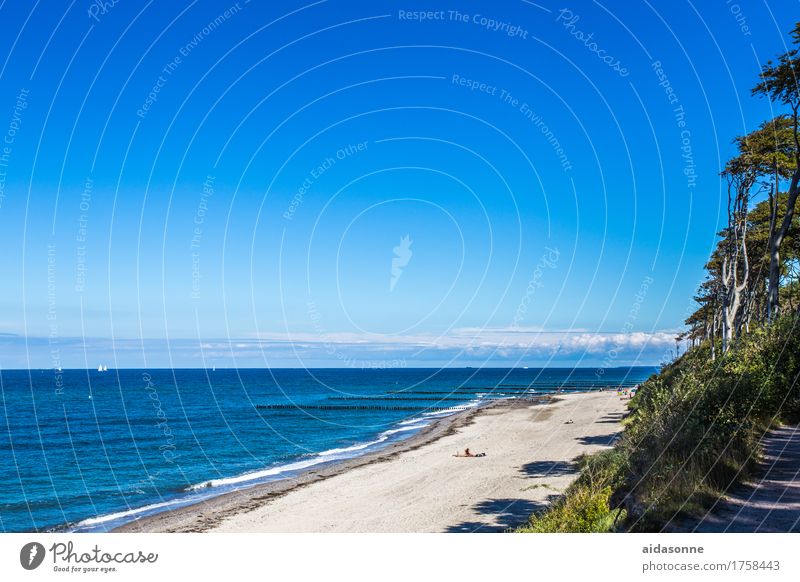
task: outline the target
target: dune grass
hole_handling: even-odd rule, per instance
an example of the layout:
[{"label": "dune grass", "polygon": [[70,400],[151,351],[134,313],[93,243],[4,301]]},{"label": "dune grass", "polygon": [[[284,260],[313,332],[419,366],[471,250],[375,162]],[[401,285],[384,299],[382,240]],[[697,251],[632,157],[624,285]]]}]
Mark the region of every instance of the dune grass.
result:
[{"label": "dune grass", "polygon": [[800,319],[792,315],[751,331],[723,356],[712,360],[710,343],[706,343],[689,351],[647,380],[632,400],[622,436],[613,448],[580,460],[582,472],[561,498],[541,513],[532,516],[518,532],[572,532],[659,531],[680,522],[683,517],[701,515],[726,491],[749,475],[760,454],[759,443],[763,433],[778,422],[800,420]]}]

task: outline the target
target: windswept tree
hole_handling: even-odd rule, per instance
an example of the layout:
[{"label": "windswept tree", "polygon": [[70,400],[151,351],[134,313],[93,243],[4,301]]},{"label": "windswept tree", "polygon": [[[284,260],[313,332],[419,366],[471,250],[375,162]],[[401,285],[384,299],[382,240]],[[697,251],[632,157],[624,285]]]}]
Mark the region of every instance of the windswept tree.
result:
[{"label": "windswept tree", "polygon": [[[727,224],[719,234],[721,238],[705,267],[709,277],[701,286],[695,299],[699,307],[685,322],[690,329],[680,337],[693,345],[710,340],[712,358],[716,356],[719,341],[723,353],[729,350],[735,339],[750,331],[751,324],[773,321],[778,315],[782,301],[790,310],[800,309],[800,215],[796,210],[800,188],[800,87],[797,82],[800,71],[800,49],[794,48],[779,57],[776,63],[768,62],[762,69],[761,81],[753,90],[754,94],[768,96],[777,106],[789,110],[763,123],[754,131],[735,138],[736,152],[726,163],[721,173],[727,182]],[[800,22],[791,33],[794,45],[800,45]]]},{"label": "windswept tree", "polygon": [[[732,164],[744,178],[740,178],[737,183],[753,190],[741,195],[752,197],[768,192],[769,213],[768,240],[773,240],[776,230],[778,211],[779,187],[782,179],[789,178],[794,169],[794,142],[791,119],[787,116],[781,115],[764,123],[756,130],[735,140],[739,148],[739,156],[728,163],[729,168]],[[753,246],[752,242],[762,242],[764,221],[760,211],[751,214],[748,209],[744,227],[747,237],[746,276],[742,286],[743,296],[739,330],[743,324],[748,330],[750,321],[754,316],[760,319],[763,314],[770,320],[770,312],[768,304],[763,308],[757,303],[761,293],[760,283],[769,270],[768,263],[766,270],[760,260],[766,253],[761,244]],[[747,223],[754,224],[755,232],[747,232]],[[765,313],[756,313],[756,309],[764,309]]]},{"label": "windswept tree", "polygon": [[728,204],[727,202],[728,222],[724,239],[724,246],[721,258],[721,267],[720,280],[722,288],[722,351],[727,351],[734,336],[738,336],[741,330],[739,314],[742,306],[742,297],[748,283],[749,273],[749,262],[747,244],[748,215],[751,192],[757,178],[757,172],[752,161],[752,157],[747,145],[747,138],[737,139],[740,154],[730,160],[722,174],[727,179]]},{"label": "windswept tree", "polygon": [[[779,311],[779,294],[781,263],[781,246],[792,223],[798,195],[798,185],[800,181],[800,139],[798,135],[798,116],[800,112],[800,88],[798,76],[800,72],[800,58],[796,47],[781,55],[776,63],[769,61],[761,70],[762,81],[753,89],[753,94],[766,96],[776,103],[788,106],[791,112],[788,116],[792,147],[791,152],[787,154],[788,164],[782,171],[789,181],[784,217],[779,226],[775,225],[772,229],[769,246],[770,263],[767,296],[767,320],[773,320]],[[800,22],[791,33],[794,45],[800,44]],[[775,151],[780,150],[781,133],[775,132]],[[775,174],[777,183],[780,171],[776,169]],[[776,182],[775,191],[779,188]]]}]

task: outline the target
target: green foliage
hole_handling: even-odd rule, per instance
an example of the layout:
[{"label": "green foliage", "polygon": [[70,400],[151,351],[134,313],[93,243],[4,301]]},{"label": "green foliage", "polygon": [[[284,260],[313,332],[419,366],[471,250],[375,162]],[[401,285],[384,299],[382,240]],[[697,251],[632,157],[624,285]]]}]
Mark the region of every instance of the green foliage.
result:
[{"label": "green foliage", "polygon": [[613,519],[609,506],[609,499],[612,492],[611,487],[606,487],[598,491],[593,491],[586,487],[575,487],[570,493],[554,504],[552,508],[540,516],[533,516],[527,526],[522,527],[518,531],[522,533],[557,533],[561,532],[588,533],[608,531],[613,523]]},{"label": "green foliage", "polygon": [[625,458],[616,448],[593,455],[582,457],[577,461],[582,473],[570,486],[563,497],[556,501],[551,508],[542,513],[531,517],[528,524],[517,531],[522,532],[537,533],[552,532],[578,532],[583,533],[612,531],[616,522],[624,522],[625,513],[610,508],[610,498],[615,486],[619,485],[624,475]]},{"label": "green foliage", "polygon": [[631,411],[622,436],[614,448],[580,460],[581,474],[560,499],[548,510],[531,518],[530,523],[519,531],[531,532],[657,531],[683,516],[701,514],[731,486],[745,478],[759,454],[758,443],[765,430],[777,421],[800,418],[800,318],[787,316],[770,325],[756,329],[736,344],[724,357],[712,361],[707,343],[689,351],[643,384],[630,404]]},{"label": "green foliage", "polygon": [[754,331],[743,339],[724,357],[716,361],[711,360],[706,346],[693,350],[644,385],[635,399],[633,416],[620,445],[628,453],[630,470],[623,488],[639,515],[629,517],[629,526],[635,529],[648,529],[655,524],[663,525],[685,513],[700,509],[746,475],[758,453],[758,440],[767,427],[779,419],[793,415],[800,402],[797,383],[800,361],[797,355],[800,337],[797,318],[791,316]]},{"label": "green foliage", "polygon": [[[754,94],[767,96],[773,101],[796,107],[800,99],[800,88],[797,80],[800,75],[800,60],[797,49],[792,49],[779,56],[777,64],[770,61],[762,67],[761,82],[757,84],[753,90]],[[798,23],[791,33],[795,45],[800,44],[800,23]]]}]

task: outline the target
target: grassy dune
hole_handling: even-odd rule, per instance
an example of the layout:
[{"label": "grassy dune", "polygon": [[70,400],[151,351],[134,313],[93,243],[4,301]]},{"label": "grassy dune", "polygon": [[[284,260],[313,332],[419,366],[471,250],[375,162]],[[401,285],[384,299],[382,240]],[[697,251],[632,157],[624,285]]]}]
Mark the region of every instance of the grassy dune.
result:
[{"label": "grassy dune", "polygon": [[582,473],[560,499],[543,512],[533,515],[520,532],[569,532],[658,531],[664,529],[679,529],[681,518],[702,516],[715,500],[748,475],[760,454],[759,440],[768,428],[782,421],[797,421],[800,416],[800,318],[787,316],[746,335],[724,356],[712,360],[710,343],[706,343],[689,351],[645,382],[631,403],[623,435],[614,448],[581,460]]}]

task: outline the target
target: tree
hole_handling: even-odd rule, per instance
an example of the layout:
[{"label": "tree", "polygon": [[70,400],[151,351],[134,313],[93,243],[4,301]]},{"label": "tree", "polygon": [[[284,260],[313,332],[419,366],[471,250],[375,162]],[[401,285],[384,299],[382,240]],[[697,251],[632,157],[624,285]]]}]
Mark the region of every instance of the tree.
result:
[{"label": "tree", "polygon": [[[798,49],[794,48],[779,56],[777,64],[770,61],[762,68],[762,81],[754,87],[753,94],[769,97],[773,101],[789,106],[792,112],[789,116],[793,146],[791,154],[791,167],[786,170],[790,181],[784,216],[779,227],[773,227],[770,239],[769,251],[770,255],[769,280],[767,294],[767,320],[773,320],[779,311],[780,259],[781,245],[792,222],[798,194],[798,184],[800,180],[800,139],[798,135],[798,110],[800,106],[800,85],[798,85],[798,74],[800,74],[800,59],[798,55]],[[797,23],[791,34],[795,45],[800,44],[800,23]],[[775,192],[777,192],[778,170],[775,174],[776,178]],[[775,143],[779,143],[779,138],[776,134]],[[776,151],[780,148],[776,146]]]},{"label": "tree", "polygon": [[[693,344],[710,340],[712,358],[716,356],[719,341],[723,352],[729,349],[734,339],[750,331],[751,324],[775,320],[783,303],[791,310],[800,309],[800,214],[795,212],[800,191],[800,83],[797,76],[800,71],[800,49],[795,47],[779,57],[777,63],[769,62],[762,68],[762,80],[753,90],[754,94],[765,95],[780,105],[788,106],[789,113],[779,115],[763,123],[754,131],[734,139],[736,154],[727,161],[721,173],[728,183],[727,226],[719,233],[720,239],[706,266],[708,277],[698,290],[695,300],[699,307],[685,322],[690,329],[680,337]],[[794,45],[800,45],[800,22],[791,33]],[[757,198],[765,194],[767,199],[756,203]]]},{"label": "tree", "polygon": [[748,212],[751,190],[757,179],[757,170],[748,147],[747,137],[737,138],[740,154],[730,160],[722,174],[726,177],[728,184],[728,224],[725,235],[721,267],[722,301],[722,349],[725,353],[729,348],[734,335],[739,336],[741,329],[740,310],[742,306],[742,294],[747,287],[749,275],[749,263],[747,245]]}]

